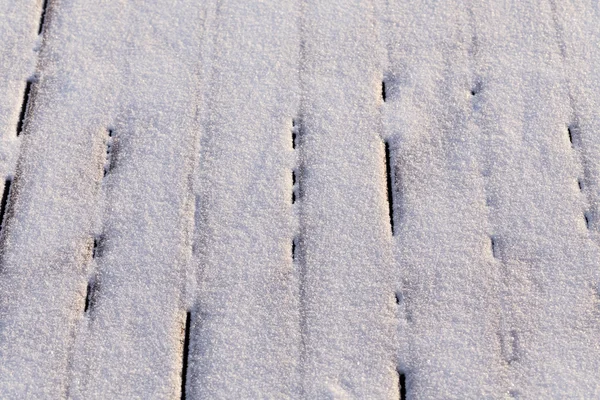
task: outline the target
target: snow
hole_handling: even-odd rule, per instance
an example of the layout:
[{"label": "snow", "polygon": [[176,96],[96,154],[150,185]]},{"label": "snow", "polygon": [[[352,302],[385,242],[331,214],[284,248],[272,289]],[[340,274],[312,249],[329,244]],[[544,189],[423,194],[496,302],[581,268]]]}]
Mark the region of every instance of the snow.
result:
[{"label": "snow", "polygon": [[[10,199],[0,238],[0,392],[3,398],[183,398],[228,398],[398,398],[404,389],[408,399],[451,398],[600,398],[600,280],[599,261],[600,114],[598,6],[593,2],[558,1],[335,1],[162,0],[122,2],[49,0],[39,36],[42,1],[0,2],[0,178],[12,180]],[[16,135],[27,80],[33,82],[24,128]],[[393,235],[390,224],[387,185],[389,171],[392,187]],[[187,311],[190,315],[189,352],[184,349]],[[387,172],[385,142],[391,155]]]}]

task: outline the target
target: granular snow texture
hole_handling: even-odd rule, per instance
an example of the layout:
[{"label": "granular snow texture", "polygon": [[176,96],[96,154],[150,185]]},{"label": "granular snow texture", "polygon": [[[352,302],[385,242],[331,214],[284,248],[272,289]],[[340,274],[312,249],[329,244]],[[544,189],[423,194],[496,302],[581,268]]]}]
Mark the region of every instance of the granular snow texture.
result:
[{"label": "granular snow texture", "polygon": [[0,0],[0,183],[2,190],[0,245],[0,397],[8,399],[542,399],[600,399],[600,5],[595,0],[336,0],[97,0]]}]

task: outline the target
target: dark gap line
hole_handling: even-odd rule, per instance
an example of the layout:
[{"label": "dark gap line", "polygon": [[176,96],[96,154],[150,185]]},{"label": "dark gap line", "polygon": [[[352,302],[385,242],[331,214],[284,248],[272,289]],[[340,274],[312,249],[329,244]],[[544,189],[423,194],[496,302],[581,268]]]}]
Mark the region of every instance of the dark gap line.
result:
[{"label": "dark gap line", "polygon": [[296,200],[296,175],[295,170],[292,170],[292,189],[291,200],[292,204],[295,204]]},{"label": "dark gap line", "polygon": [[[306,270],[304,260],[303,233],[304,229],[302,216],[298,213],[292,213],[292,217],[298,224],[298,230],[292,238],[291,247],[292,269],[297,274],[298,304],[298,317],[299,345],[298,364],[300,379],[299,391],[301,399],[305,397],[305,387],[304,382],[306,375],[307,346],[306,342],[307,332],[306,311],[307,307],[306,302]],[[302,151],[302,143],[304,132],[304,122],[302,113],[298,113],[292,120],[292,146],[293,150],[297,150],[294,156],[294,165],[292,171],[292,204],[296,203],[296,199],[301,200],[303,195],[301,184],[303,172]],[[300,50],[300,60],[304,59],[304,44],[301,37]],[[303,206],[300,201],[299,207]]]},{"label": "dark gap line", "polygon": [[11,179],[7,179],[6,178],[3,192],[2,197],[0,204],[0,230],[4,227],[4,223],[5,213],[7,209],[8,201],[9,198],[12,181]]},{"label": "dark gap line", "polygon": [[402,371],[398,371],[399,389],[399,399],[402,400],[406,400],[406,375]]},{"label": "dark gap line", "polygon": [[[583,178],[577,178],[577,182],[579,189],[585,196],[587,200],[588,206],[594,203],[590,196],[592,195],[584,191],[586,182],[590,175],[589,168],[586,164],[586,159],[584,150],[582,147],[582,134],[577,115],[574,115],[571,123],[567,125],[567,131],[571,147],[575,151],[579,150],[582,154],[576,154],[583,169]],[[593,209],[584,210],[583,215],[586,229],[590,230],[591,229],[590,225],[595,223],[596,214]],[[571,100],[571,108],[575,110],[572,96],[570,96]]]},{"label": "dark gap line", "polygon": [[185,324],[183,353],[182,357],[181,388],[181,400],[186,400],[186,394],[187,372],[188,368],[189,348],[190,339],[191,317],[191,311],[186,312],[186,319]]},{"label": "dark gap line", "polygon": [[399,292],[395,292],[395,300],[397,305],[400,305],[402,301],[402,294]]},{"label": "dark gap line", "polygon": [[26,83],[21,109],[17,125],[16,132],[17,137],[20,136],[24,126],[24,123],[29,102],[30,95],[32,86],[32,81],[28,80]]},{"label": "dark gap line", "polygon": [[[92,305],[94,300],[95,284],[95,278],[91,278],[88,282],[86,290],[84,309],[84,313],[88,313]],[[93,237],[92,259],[96,259],[100,255],[101,247],[101,237]]]},{"label": "dark gap line", "polygon": [[102,257],[104,249],[106,238],[107,237],[103,234],[94,237],[94,240],[92,254],[93,259],[99,258]]},{"label": "dark gap line", "polygon": [[568,126],[567,129],[569,140],[571,144],[572,147],[573,145],[573,136],[572,127],[570,126]]},{"label": "dark gap line", "polygon": [[92,276],[88,281],[86,292],[84,310],[84,314],[89,314],[95,307],[96,300],[99,287],[99,282],[96,276]]},{"label": "dark gap line", "polygon": [[296,135],[297,127],[298,123],[297,123],[296,119],[292,119],[292,149],[295,149],[296,147]]},{"label": "dark gap line", "polygon": [[93,289],[93,287],[91,282],[92,281],[88,282],[86,292],[84,309],[84,313],[87,313],[90,307],[91,300]]},{"label": "dark gap line", "polygon": [[394,229],[393,206],[393,196],[392,187],[391,166],[390,153],[389,142],[385,141],[386,174],[387,180],[387,197],[389,209],[389,213],[391,232],[394,236]]},{"label": "dark gap line", "polygon": [[497,255],[497,246],[496,239],[492,236],[490,236],[490,243],[492,255],[494,258],[498,258]]},{"label": "dark gap line", "polygon": [[387,99],[386,86],[385,80],[382,80],[381,88],[382,92],[382,99],[385,103]]},{"label": "dark gap line", "polygon": [[104,176],[106,176],[110,171],[112,167],[112,159],[113,143],[112,143],[114,131],[112,129],[108,129],[108,137],[106,148],[106,157],[104,169]]},{"label": "dark gap line", "polygon": [[40,35],[42,33],[45,21],[46,12],[47,10],[48,0],[44,0],[42,7],[40,18],[40,20],[38,30],[38,35]]},{"label": "dark gap line", "polygon": [[[569,139],[572,149],[581,148],[581,132],[579,124],[576,115],[573,120],[567,127],[567,131]],[[577,182],[580,192],[584,191],[585,178],[589,176],[589,171],[586,166],[585,157],[582,153],[578,158],[583,168],[583,179],[577,178]],[[590,230],[590,227],[592,216],[589,209],[588,211],[583,211],[583,215],[585,223],[586,229]],[[587,201],[588,199],[588,204],[593,203],[586,194]],[[583,157],[583,161],[582,162],[581,157]]]},{"label": "dark gap line", "polygon": [[93,243],[92,258],[96,258],[99,254],[99,247],[98,249],[99,243],[99,238],[95,237]]},{"label": "dark gap line", "polygon": [[479,94],[482,90],[483,85],[481,81],[482,80],[477,79],[472,87],[470,92],[472,96],[475,96]]}]

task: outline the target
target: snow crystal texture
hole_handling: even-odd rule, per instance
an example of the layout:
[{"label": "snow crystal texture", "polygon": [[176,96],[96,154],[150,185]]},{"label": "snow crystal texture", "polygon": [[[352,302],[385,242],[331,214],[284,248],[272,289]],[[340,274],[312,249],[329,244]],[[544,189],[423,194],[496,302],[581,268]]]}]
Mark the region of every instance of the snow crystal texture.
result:
[{"label": "snow crystal texture", "polygon": [[2,191],[0,245],[0,398],[12,399],[600,399],[600,5],[595,0],[339,0],[131,0],[0,0],[0,167]]}]

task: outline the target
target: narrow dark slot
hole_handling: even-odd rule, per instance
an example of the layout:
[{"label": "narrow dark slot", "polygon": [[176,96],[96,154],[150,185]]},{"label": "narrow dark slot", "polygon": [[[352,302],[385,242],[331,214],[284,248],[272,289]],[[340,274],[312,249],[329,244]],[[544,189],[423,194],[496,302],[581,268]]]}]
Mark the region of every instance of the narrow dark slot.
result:
[{"label": "narrow dark slot", "polygon": [[38,35],[42,33],[45,21],[46,12],[47,8],[48,0],[44,0],[42,7],[39,25],[38,30]]},{"label": "narrow dark slot", "polygon": [[569,140],[572,146],[573,146],[573,134],[572,127],[570,126],[568,126],[567,130],[568,132]]},{"label": "narrow dark slot", "polygon": [[386,85],[385,81],[382,81],[382,98],[385,103],[387,98],[386,89]]},{"label": "narrow dark slot", "polygon": [[293,119],[292,122],[292,148],[295,149],[296,147],[296,137],[297,123],[295,119]]},{"label": "narrow dark slot", "polygon": [[105,176],[109,173],[111,169],[113,144],[112,139],[113,141],[113,135],[114,131],[112,129],[108,129],[108,134],[109,138],[107,142],[106,151],[106,159],[104,169],[104,176]]},{"label": "narrow dark slot", "polygon": [[296,246],[296,241],[297,240],[293,239],[291,245],[291,250],[292,260],[295,260]]},{"label": "narrow dark slot", "polygon": [[2,229],[4,225],[4,218],[7,207],[10,191],[11,186],[12,182],[11,179],[6,179],[5,182],[3,193],[0,205],[0,229]]},{"label": "narrow dark slot", "polygon": [[292,170],[292,204],[294,204],[296,200],[296,194],[295,190],[296,180],[296,175],[294,170]]},{"label": "narrow dark slot", "polygon": [[182,381],[181,386],[181,400],[186,400],[186,385],[188,364],[189,350],[190,335],[191,321],[191,313],[189,310],[186,314],[185,330],[184,337],[184,342],[182,360],[182,370],[181,377]]},{"label": "narrow dark slot", "polygon": [[32,84],[32,82],[28,80],[26,83],[26,87],[24,93],[21,110],[19,118],[17,125],[16,134],[18,138],[23,130],[24,122],[26,117],[26,113],[28,106],[29,100]]},{"label": "narrow dark slot", "polygon": [[589,229],[589,223],[590,225],[589,217],[587,213],[588,212],[584,212],[583,217],[584,215],[585,224],[587,229]]},{"label": "narrow dark slot", "polygon": [[398,370],[399,378],[399,399],[402,400],[406,400],[406,376],[403,372],[399,371]]},{"label": "narrow dark slot", "polygon": [[481,81],[477,80],[472,88],[470,93],[471,93],[472,96],[475,96],[481,92],[483,86]]},{"label": "narrow dark slot", "polygon": [[99,252],[98,250],[99,240],[98,238],[94,238],[92,254],[92,258],[96,258],[97,257]]},{"label": "narrow dark slot", "polygon": [[387,197],[389,208],[389,213],[390,223],[392,235],[394,235],[394,229],[393,206],[393,200],[392,183],[391,170],[390,151],[389,144],[386,140],[385,145],[386,171],[387,181]]},{"label": "narrow dark slot", "polygon": [[94,237],[93,247],[92,254],[92,258],[96,259],[102,257],[105,245],[105,240],[106,238],[104,234],[100,234],[100,235]]},{"label": "narrow dark slot", "polygon": [[90,307],[91,299],[91,298],[93,295],[93,286],[91,282],[88,282],[85,299],[84,313],[87,313]]},{"label": "narrow dark slot", "polygon": [[402,301],[402,294],[399,292],[395,292],[395,300],[397,305],[401,305],[400,304]]},{"label": "narrow dark slot", "polygon": [[490,244],[493,258],[497,258],[497,251],[496,247],[497,245],[496,240],[493,236],[491,237],[490,238]]},{"label": "narrow dark slot", "polygon": [[580,191],[583,190],[583,186],[582,181],[578,179],[577,181],[578,185]]}]

